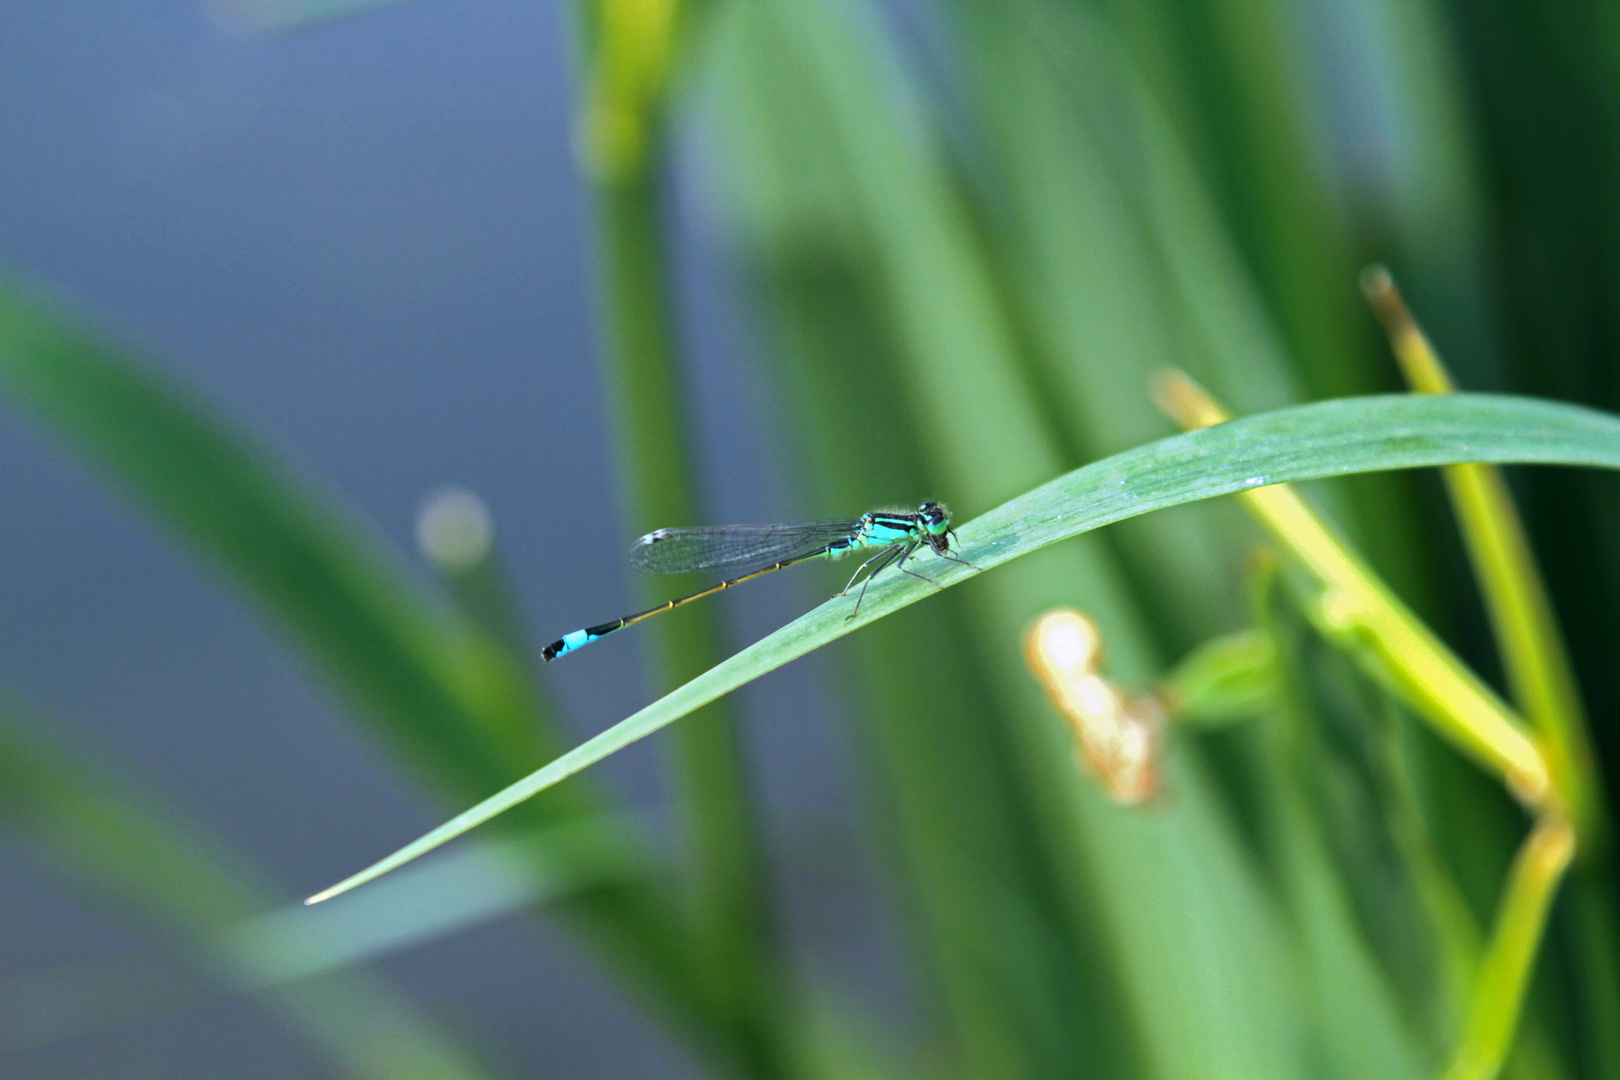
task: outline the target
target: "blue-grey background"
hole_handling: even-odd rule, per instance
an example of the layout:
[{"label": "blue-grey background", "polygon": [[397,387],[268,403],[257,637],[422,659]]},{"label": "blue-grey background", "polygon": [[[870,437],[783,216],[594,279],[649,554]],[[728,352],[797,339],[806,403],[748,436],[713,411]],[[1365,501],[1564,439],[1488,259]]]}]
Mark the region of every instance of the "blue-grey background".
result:
[{"label": "blue-grey background", "polygon": [[[131,3],[60,0],[0,8],[0,260],[66,294],[343,494],[404,550],[422,497],[444,484],[466,485],[487,499],[523,612],[542,637],[616,614],[633,600],[625,581],[607,415],[593,355],[589,201],[573,162],[569,25],[561,4],[531,0],[425,0],[291,37],[243,38],[211,19],[198,0]],[[64,737],[216,827],[284,883],[289,901],[351,872],[433,823],[431,809],[393,776],[246,607],[15,412],[0,412],[0,685],[22,694]],[[163,943],[90,902],[0,835],[0,1018],[0,1075],[24,1078],[326,1076],[329,1067],[251,1002],[190,983]],[[818,660],[763,681],[743,697],[763,795],[783,892],[810,976],[853,981],[887,1010],[904,1009],[899,948],[859,865],[875,853],[856,828],[856,748],[833,720],[838,698]],[[511,921],[463,933],[386,960],[379,966],[454,1031],[520,1075],[690,1076],[694,1063],[561,933]],[[692,418],[702,432],[713,520],[768,520],[794,511],[783,449],[769,444],[768,394],[750,379],[748,330],[724,284],[724,259],[689,168],[678,164],[681,314],[693,361]],[[627,634],[544,673],[583,735],[622,717],[648,699],[639,642]],[[738,640],[752,640],[815,598],[820,581],[774,581],[722,601]],[[607,767],[630,801],[658,817],[660,748],[644,744]]]}]

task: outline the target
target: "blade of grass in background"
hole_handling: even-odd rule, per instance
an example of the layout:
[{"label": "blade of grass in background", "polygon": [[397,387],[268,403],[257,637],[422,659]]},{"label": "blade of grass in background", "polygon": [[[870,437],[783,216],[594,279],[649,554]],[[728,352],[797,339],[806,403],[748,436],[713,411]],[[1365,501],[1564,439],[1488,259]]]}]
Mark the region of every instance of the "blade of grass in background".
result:
[{"label": "blade of grass in background", "polygon": [[[797,460],[828,462],[817,513],[851,500],[875,504],[938,495],[967,517],[1070,465],[1025,382],[1009,320],[946,174],[929,155],[920,105],[879,51],[875,13],[859,6],[726,5],[705,99],[727,152],[722,200],[737,212],[775,294],[763,296],[810,348],[793,357],[792,381],[802,393],[785,413],[801,417],[808,449]],[[1075,830],[1058,809],[1062,792],[1035,793],[1004,706],[966,637],[918,615],[862,649],[859,660],[884,772],[880,788],[896,811],[933,987],[970,1075],[1017,1076],[1134,1073],[1136,1046],[1109,1034],[1130,1028],[1129,1015],[1109,993],[1107,932],[1077,913]],[[1045,571],[1077,584],[1132,664],[1150,670],[1140,619],[1121,594],[1106,546],[1092,540],[1049,559]],[[953,624],[973,617],[957,605]]]},{"label": "blade of grass in background", "polygon": [[[198,830],[133,793],[133,786],[89,767],[61,747],[51,745],[32,732],[41,725],[21,721],[19,708],[0,704],[0,815],[42,860],[71,879],[138,912],[143,922],[174,938],[221,985],[234,993],[257,987],[258,973],[243,967],[232,936],[235,925],[269,907],[271,890]],[[264,1003],[289,1026],[340,1064],[350,1075],[386,1080],[482,1080],[493,1075],[411,1003],[380,981],[364,974],[338,972],[313,976],[267,992]]]},{"label": "blade of grass in background", "polygon": [[[1228,277],[1234,260],[1215,244],[1195,242],[1188,221],[1204,221],[1208,211],[1188,170],[1168,167],[1163,125],[1151,123],[1138,80],[1130,78],[1117,43],[1102,21],[1078,11],[1064,19],[1036,4],[1016,3],[997,9],[960,4],[957,19],[966,40],[958,70],[976,110],[969,177],[996,270],[1017,297],[1012,307],[1025,324],[1032,383],[1045,390],[1053,428],[1070,444],[1070,466],[1159,437],[1170,429],[1141,390],[1170,357],[1231,389],[1255,411],[1295,399],[1294,380],[1255,307],[1238,286],[1201,296],[1188,295],[1187,283]],[[1225,507],[1201,507],[1136,521],[1110,538],[1160,647],[1182,652],[1211,635],[1228,630],[1238,604],[1234,552],[1248,528]],[[1198,268],[1191,276],[1173,271],[1166,253]],[[1216,312],[1226,335],[1209,332]]]},{"label": "blade of grass in background", "polygon": [[318,665],[416,768],[451,790],[485,785],[541,751],[540,705],[525,674],[490,638],[436,599],[408,574],[398,557],[367,535],[351,516],[229,426],[217,411],[72,318],[21,298],[15,284],[0,296],[0,383],[10,400],[51,425],[94,467],[124,485],[169,527],[203,551],[269,610]]},{"label": "blade of grass in background", "polygon": [[[893,784],[918,796],[909,821],[959,823],[962,837],[986,835],[978,823],[1011,821],[1010,807],[1027,823],[1014,850],[963,852],[962,861],[1010,867],[994,885],[967,875],[948,877],[943,838],[923,826],[908,835],[938,971],[961,978],[946,999],[987,1075],[1010,1059],[1029,1075],[1107,1074],[1133,1059],[1167,1076],[1198,1068],[1254,1075],[1289,1073],[1288,1047],[1303,1024],[1289,935],[1249,878],[1242,851],[1196,768],[1177,763],[1177,812],[1168,825],[1124,819],[1072,780],[1068,750],[1015,659],[1022,624],[1053,600],[1078,601],[1099,617],[1117,668],[1128,678],[1144,678],[1161,664],[1105,547],[1093,541],[1069,553],[1054,552],[968,594],[970,642],[961,658],[924,646],[867,667],[869,679],[887,684],[912,671],[919,686],[883,691],[869,711],[891,732],[913,736],[886,759],[898,771],[955,747],[993,746],[961,771],[1000,765],[998,783],[969,802],[936,771],[920,770]],[[933,135],[926,107],[901,78],[902,68],[872,9],[853,5],[761,5],[736,18],[731,62],[743,73],[710,90],[718,128],[732,125],[724,203],[738,211],[751,258],[814,285],[846,274],[858,319],[825,303],[818,312],[844,324],[822,336],[840,352],[806,358],[797,384],[813,388],[797,403],[828,402],[805,426],[818,435],[808,461],[837,445],[837,490],[861,490],[874,447],[908,443],[931,490],[970,512],[1009,492],[1009,478],[1055,464],[1076,439],[1053,425],[1048,396],[1029,377],[1005,301]],[[1078,977],[1068,982],[1022,957],[1040,939],[1068,944]],[[1010,958],[992,980],[976,961],[986,952]],[[1105,1005],[1073,1005],[1075,984],[1095,990]],[[866,396],[867,428],[849,429],[858,396]],[[808,309],[781,318],[800,333],[815,317]],[[965,677],[991,707],[955,694]],[[984,732],[973,741],[948,721],[960,704],[964,732]],[[1219,1020],[1187,1003],[1223,1003]],[[875,331],[866,339],[843,339],[837,330]],[[893,439],[874,440],[874,416]],[[1075,1015],[1099,1030],[1076,1032]],[[1093,1047],[1116,1048],[1100,1063]]]},{"label": "blade of grass in background", "polygon": [[[1323,162],[1335,148],[1323,83],[1332,77],[1318,58],[1324,36],[1312,23],[1339,17],[1281,0],[1246,3],[1203,0],[1192,3],[1159,5],[1159,18],[1145,22],[1126,5],[1111,5],[1128,38],[1131,58],[1158,53],[1141,67],[1152,75],[1148,95],[1175,118],[1161,133],[1192,149],[1198,175],[1213,194],[1213,205],[1239,255],[1232,275],[1252,282],[1310,398],[1334,397],[1395,387],[1352,283],[1363,260],[1356,248],[1355,205]],[[1428,553],[1420,541],[1410,487],[1402,477],[1370,477],[1351,485],[1346,527],[1383,573],[1423,611],[1432,607]]]},{"label": "blade of grass in background", "polygon": [[[231,427],[221,414],[76,320],[22,296],[10,282],[0,294],[0,385],[11,399],[50,424],[87,460],[231,578],[272,616],[320,673],[340,689],[361,719],[443,797],[462,804],[533,769],[553,753],[553,729],[529,678],[491,636],[438,599],[333,499]],[[663,891],[640,879],[606,884],[560,907],[610,944],[644,986],[658,993],[674,1017],[725,1046],[729,1021],[708,1010],[709,1000],[693,992],[697,966]],[[526,813],[523,825],[539,827],[599,812],[586,790],[563,790]]]},{"label": "blade of grass in background", "polygon": [[[1359,265],[1349,252],[1344,210],[1319,181],[1320,134],[1309,129],[1302,56],[1307,45],[1294,23],[1298,14],[1287,4],[1100,5],[1103,11],[1039,0],[1020,0],[1017,19],[976,21],[986,35],[1016,39],[1027,58],[1023,65],[995,64],[980,80],[991,88],[1016,80],[1013,72],[1042,71],[1070,129],[1086,132],[1142,232],[1132,243],[1108,246],[1140,249],[1163,269],[1160,325],[1178,331],[1172,346],[1183,355],[1176,362],[1214,385],[1228,383],[1245,413],[1286,401],[1368,391],[1386,384],[1352,283]],[[1394,581],[1421,601],[1424,580],[1409,531],[1401,477],[1365,477],[1346,487],[1345,526]],[[1038,140],[1019,139],[1021,109],[1002,107],[985,125],[1001,135],[1008,156],[1037,157]],[[1088,368],[1108,368],[1113,362],[1090,354],[1082,334],[1075,334],[1066,355]],[[1030,235],[1047,236],[1051,213],[1031,219]],[[1027,196],[1011,204],[1029,214],[1040,207]],[[1085,256],[1077,248],[1066,253],[1069,263]],[[1361,529],[1362,519],[1378,520],[1377,529]],[[1000,96],[991,90],[979,96],[991,104]]]}]

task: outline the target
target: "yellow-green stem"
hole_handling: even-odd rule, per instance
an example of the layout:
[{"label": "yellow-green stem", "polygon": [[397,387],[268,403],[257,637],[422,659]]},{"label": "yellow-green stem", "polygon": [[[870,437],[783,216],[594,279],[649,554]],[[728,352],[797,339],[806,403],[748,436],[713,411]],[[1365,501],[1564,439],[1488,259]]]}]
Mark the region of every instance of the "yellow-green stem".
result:
[{"label": "yellow-green stem", "polygon": [[[1572,930],[1582,942],[1576,953],[1586,1011],[1587,1051],[1595,1076],[1620,1074],[1620,1039],[1609,1022],[1620,999],[1620,972],[1616,966],[1612,868],[1608,862],[1608,813],[1600,776],[1575,678],[1543,582],[1500,469],[1475,463],[1442,469],[1497,641],[1512,697],[1540,736],[1556,788],[1561,791],[1578,840],[1579,871],[1573,884]],[[1411,314],[1387,270],[1374,265],[1363,276],[1363,291],[1387,330],[1394,353],[1410,386],[1420,393],[1450,393],[1456,388],[1440,357]]]},{"label": "yellow-green stem", "polygon": [[[1490,1080],[1498,1074],[1517,1028],[1534,960],[1544,936],[1551,900],[1576,848],[1576,833],[1564,814],[1563,776],[1550,771],[1544,751],[1515,713],[1421,623],[1286,484],[1243,492],[1239,496],[1274,537],[1320,581],[1323,592],[1314,618],[1331,636],[1352,642],[1351,655],[1374,657],[1369,672],[1384,681],[1436,730],[1502,777],[1510,790],[1539,816],[1513,865],[1495,929],[1474,981],[1466,1025],[1444,1080]],[[1230,415],[1192,380],[1177,371],[1164,375],[1154,390],[1161,407],[1187,428],[1223,423]]]},{"label": "yellow-green stem", "polygon": [[[1442,470],[1499,648],[1511,696],[1539,736],[1585,854],[1601,850],[1605,816],[1586,721],[1570,662],[1526,535],[1499,467],[1466,463]],[[1374,265],[1363,276],[1363,290],[1387,330],[1395,356],[1414,392],[1435,394],[1454,392],[1455,386],[1441,359],[1410,313],[1386,269]]]},{"label": "yellow-green stem", "polygon": [[1546,815],[1537,824],[1514,861],[1492,937],[1476,977],[1473,1003],[1461,1038],[1443,1080],[1491,1080],[1498,1075],[1513,1040],[1553,897],[1575,851],[1575,834],[1567,820],[1557,815]]},{"label": "yellow-green stem", "polygon": [[[1312,572],[1324,587],[1319,615],[1327,628],[1366,647],[1354,650],[1357,657],[1372,656],[1370,672],[1393,690],[1440,733],[1504,779],[1516,796],[1533,807],[1550,798],[1557,801],[1541,749],[1510,708],[1421,622],[1286,484],[1245,491],[1238,496],[1282,545]],[[1163,377],[1156,391],[1161,404],[1184,427],[1195,428],[1223,422],[1231,417],[1188,377],[1177,372]]]}]

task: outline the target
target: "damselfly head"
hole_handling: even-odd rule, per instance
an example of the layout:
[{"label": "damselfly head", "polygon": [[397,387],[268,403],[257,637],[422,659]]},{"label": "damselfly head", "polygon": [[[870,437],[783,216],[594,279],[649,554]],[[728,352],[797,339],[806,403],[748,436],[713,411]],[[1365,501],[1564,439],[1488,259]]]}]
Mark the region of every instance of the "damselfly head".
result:
[{"label": "damselfly head", "polygon": [[922,504],[919,508],[917,516],[923,531],[922,538],[936,555],[946,555],[950,550],[953,537],[950,528],[950,517],[948,508],[932,500]]}]

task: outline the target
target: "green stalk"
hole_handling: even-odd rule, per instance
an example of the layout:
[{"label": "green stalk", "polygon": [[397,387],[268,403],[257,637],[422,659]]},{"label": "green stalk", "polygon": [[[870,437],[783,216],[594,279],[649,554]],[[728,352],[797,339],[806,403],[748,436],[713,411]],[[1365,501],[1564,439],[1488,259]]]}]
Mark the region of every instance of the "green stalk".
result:
[{"label": "green stalk", "polygon": [[[1550,904],[1576,850],[1576,833],[1564,813],[1569,799],[1560,786],[1565,776],[1549,765],[1546,749],[1518,715],[1440,642],[1305,504],[1288,484],[1240,492],[1237,497],[1299,562],[1319,580],[1324,592],[1310,617],[1330,640],[1336,640],[1440,734],[1503,780],[1509,791],[1538,817],[1510,872],[1497,924],[1475,979],[1469,1016],[1444,1080],[1491,1080],[1499,1074],[1519,1023],[1535,957],[1544,938]],[[1186,428],[1224,424],[1230,416],[1187,377],[1172,371],[1156,386],[1161,405]]]},{"label": "green stalk", "polygon": [[[695,941],[716,1004],[730,1019],[751,1075],[775,1075],[781,1070],[762,1004],[769,999],[768,928],[759,844],[744,775],[744,760],[733,711],[723,701],[704,708],[675,734],[673,748],[679,793],[690,832],[689,894]],[[599,191],[598,212],[603,278],[604,357],[615,404],[627,500],[638,533],[659,525],[700,522],[683,447],[689,447],[667,308],[660,217],[654,183],[649,176],[633,183],[605,186]],[[715,606],[692,605],[649,626],[658,652],[663,686],[678,687],[723,660]],[[680,578],[659,582],[673,596],[710,583]]]},{"label": "green stalk", "polygon": [[[1442,470],[1467,551],[1482,593],[1513,699],[1536,730],[1581,841],[1583,859],[1603,850],[1604,817],[1600,785],[1581,701],[1567,653],[1525,533],[1498,467],[1465,463]],[[1364,274],[1363,289],[1389,333],[1393,350],[1413,391],[1439,395],[1456,390],[1445,366],[1411,315],[1386,269],[1374,266]]]},{"label": "green stalk", "polygon": [[[614,413],[628,515],[637,532],[703,521],[695,488],[668,278],[669,263],[661,204],[662,93],[674,22],[674,3],[659,4],[658,18],[617,0],[603,0],[584,20],[594,34],[582,147],[594,180],[603,366]],[[724,702],[699,711],[674,737],[675,784],[689,829],[690,853],[686,877],[695,964],[722,1030],[720,1051],[740,1072],[756,1077],[790,1073],[775,989],[778,966],[773,955],[760,848],[735,716]],[[714,606],[693,605],[647,627],[656,643],[662,685],[676,687],[718,664],[723,656]],[[659,599],[707,584],[682,577],[660,582]],[[649,37],[649,24],[665,33]]]},{"label": "green stalk", "polygon": [[1499,1074],[1518,1025],[1524,999],[1556,889],[1574,853],[1575,837],[1569,822],[1552,814],[1540,820],[1514,861],[1495,929],[1475,983],[1474,1002],[1461,1040],[1443,1080],[1490,1080]]},{"label": "green stalk", "polygon": [[[1613,891],[1606,799],[1584,709],[1564,641],[1525,532],[1500,469],[1486,464],[1463,464],[1441,470],[1489,618],[1513,700],[1537,732],[1579,842],[1573,880],[1570,930],[1582,944],[1575,953],[1591,1056],[1603,1066],[1596,1073],[1609,1076],[1620,1066],[1620,1035],[1615,1034],[1612,1019],[1620,999],[1620,974],[1612,945],[1619,934],[1610,897]],[[1386,268],[1373,265],[1363,274],[1363,291],[1386,328],[1395,355],[1411,388],[1417,393],[1444,394],[1456,391],[1449,371],[1410,312]]]}]

